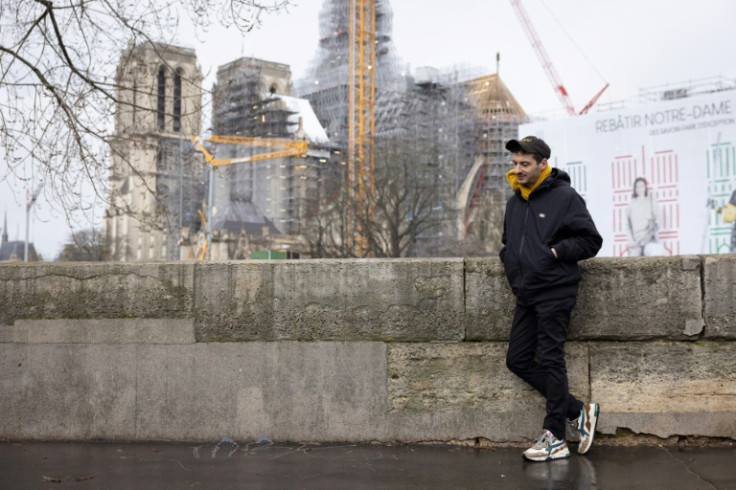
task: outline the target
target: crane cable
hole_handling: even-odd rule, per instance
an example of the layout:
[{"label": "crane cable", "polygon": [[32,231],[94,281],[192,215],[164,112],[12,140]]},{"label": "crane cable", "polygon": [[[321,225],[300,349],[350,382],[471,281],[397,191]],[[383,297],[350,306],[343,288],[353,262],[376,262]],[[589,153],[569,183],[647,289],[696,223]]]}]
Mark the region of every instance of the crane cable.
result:
[{"label": "crane cable", "polygon": [[550,15],[570,41],[601,79],[602,81],[606,82],[606,79],[588,57],[579,45],[575,41],[569,33],[560,22],[556,17],[552,11],[546,4],[544,0],[540,0],[540,1],[544,7],[548,11]]}]

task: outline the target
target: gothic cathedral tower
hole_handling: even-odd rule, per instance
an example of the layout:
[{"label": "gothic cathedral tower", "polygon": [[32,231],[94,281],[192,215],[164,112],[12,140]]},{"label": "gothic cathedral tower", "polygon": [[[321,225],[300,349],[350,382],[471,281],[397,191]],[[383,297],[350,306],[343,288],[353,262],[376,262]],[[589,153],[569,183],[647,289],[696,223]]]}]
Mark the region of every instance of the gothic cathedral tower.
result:
[{"label": "gothic cathedral tower", "polygon": [[111,194],[105,220],[105,229],[112,261],[180,260],[178,243],[184,228],[196,229],[200,226],[198,215],[204,194],[204,167],[201,155],[191,150],[188,135],[201,133],[202,75],[194,50],[163,44],[146,42],[138,45],[129,44],[122,54],[116,77],[116,100],[115,131],[111,143],[112,163],[110,171]]}]

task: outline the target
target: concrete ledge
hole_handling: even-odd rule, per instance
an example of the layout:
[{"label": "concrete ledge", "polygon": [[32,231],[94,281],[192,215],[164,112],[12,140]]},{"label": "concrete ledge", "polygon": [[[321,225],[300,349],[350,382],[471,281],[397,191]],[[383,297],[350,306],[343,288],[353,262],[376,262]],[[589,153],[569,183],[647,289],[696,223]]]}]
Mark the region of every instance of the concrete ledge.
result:
[{"label": "concrete ledge", "polygon": [[[94,264],[45,264],[0,266],[0,325],[12,325],[16,319],[173,318],[194,318],[197,341],[220,342],[295,340],[380,341],[504,341],[507,337],[515,302],[498,258],[481,259],[331,260],[212,263]],[[583,277],[579,298],[571,323],[571,340],[640,340],[651,339],[694,340],[702,334],[707,320],[706,335],[733,339],[736,300],[729,282],[736,272],[736,260],[722,256],[706,259],[708,265],[703,276],[700,257],[597,259],[582,262]],[[702,283],[715,292],[703,291]]]},{"label": "concrete ledge", "polygon": [[62,344],[70,343],[97,344],[194,344],[194,323],[192,319],[111,319],[77,320],[66,319],[62,320],[17,320],[13,326],[0,326],[0,342]]}]

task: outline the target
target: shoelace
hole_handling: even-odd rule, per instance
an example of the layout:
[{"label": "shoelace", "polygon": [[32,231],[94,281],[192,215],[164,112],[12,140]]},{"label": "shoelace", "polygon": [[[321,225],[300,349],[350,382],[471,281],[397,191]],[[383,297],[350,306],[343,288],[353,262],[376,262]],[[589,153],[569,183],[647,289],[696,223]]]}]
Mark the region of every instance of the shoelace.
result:
[{"label": "shoelace", "polygon": [[554,442],[554,435],[550,432],[546,430],[545,431],[538,439],[535,444],[539,446],[539,447],[543,447],[544,442],[547,441],[551,444]]}]

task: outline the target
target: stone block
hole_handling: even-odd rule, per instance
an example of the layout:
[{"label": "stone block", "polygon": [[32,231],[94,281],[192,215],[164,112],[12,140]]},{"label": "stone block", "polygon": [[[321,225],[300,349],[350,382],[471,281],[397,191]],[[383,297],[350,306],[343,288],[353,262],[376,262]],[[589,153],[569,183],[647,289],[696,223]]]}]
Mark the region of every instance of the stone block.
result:
[{"label": "stone block", "polygon": [[736,289],[734,285],[736,281],[736,254],[723,254],[723,255],[704,256],[704,269],[703,273],[704,297],[705,337],[709,339],[736,339]]},{"label": "stone block", "polygon": [[263,435],[281,441],[373,440],[384,436],[379,419],[385,411],[385,348],[381,343],[339,342],[312,343],[286,342],[251,342],[247,343],[213,343],[188,346],[153,346],[140,348],[137,402],[136,440],[218,440],[225,436],[238,440],[254,440]]},{"label": "stone block", "polygon": [[[657,342],[606,342],[592,343],[590,349],[592,399],[600,403],[607,422],[601,428],[611,433],[615,432],[614,420],[638,421],[635,429],[665,437],[671,434],[690,435],[715,435],[725,437],[736,437],[736,420],[733,416],[733,401],[736,394],[736,344],[719,342],[684,342],[661,341]],[[708,413],[731,413],[731,424],[726,432],[715,434],[714,427],[708,427],[708,420],[716,421],[718,430],[724,429],[717,415],[706,419]],[[688,432],[683,432],[683,427],[673,424],[689,418],[686,414],[691,414]],[[665,424],[668,419],[673,425]]]},{"label": "stone block", "polygon": [[[579,262],[582,273],[577,304],[572,313],[569,336],[571,340],[617,339],[644,339],[659,338],[682,339],[696,338],[702,332],[703,322],[700,277],[700,261],[698,257],[683,256],[667,258],[632,258],[620,259],[598,258]],[[496,258],[466,259],[466,300],[467,340],[507,340],[516,302],[507,282],[501,262]]]},{"label": "stone block", "polygon": [[[135,440],[172,440],[172,435],[177,434],[182,441],[201,440],[219,440],[224,436],[231,436],[234,428],[236,408],[233,396],[237,389],[239,368],[242,361],[241,356],[231,355],[233,350],[219,344],[196,344],[188,346],[141,346],[136,360],[138,369],[136,400]],[[217,351],[227,352],[228,356],[222,355]]]},{"label": "stone block", "polygon": [[361,260],[312,260],[274,264],[274,335],[280,340],[428,341],[435,340],[461,340],[464,335],[463,259],[415,259],[393,260],[365,259]]},{"label": "stone block", "polygon": [[[534,390],[507,369],[505,362],[507,342],[448,343],[438,342],[434,343],[389,343],[387,352],[389,408],[395,411],[419,411],[434,410],[442,407],[469,408],[492,405],[507,408],[530,405],[537,406],[545,401]],[[571,391],[586,399],[589,393],[587,344],[569,342],[566,346],[566,358]]]},{"label": "stone block", "polygon": [[136,407],[136,379],[135,346],[131,345],[35,344],[9,344],[0,344],[0,385],[4,393],[0,400],[0,409],[4,415],[0,419],[0,433],[5,439],[68,440],[83,440],[100,439],[127,440],[134,434]]},{"label": "stone block", "polygon": [[16,319],[33,318],[129,318],[136,317],[159,318],[178,318],[190,316],[193,289],[192,264],[179,263],[144,263],[128,264],[106,263],[47,263],[0,266],[0,325],[12,325]]},{"label": "stone block", "polygon": [[254,440],[263,434],[280,441],[359,441],[382,440],[386,437],[386,381],[385,346],[380,343],[350,342],[249,342],[243,343],[170,344],[166,345],[0,344],[0,411],[0,438],[14,440],[76,440],[109,439],[118,440],[217,441],[226,436],[238,440]]},{"label": "stone block", "polygon": [[[507,344],[503,342],[478,342],[474,343],[389,343],[387,354],[388,392],[388,405],[393,420],[412,420],[406,423],[415,433],[401,433],[402,440],[416,441],[433,434],[437,440],[457,438],[492,437],[496,440],[519,440],[538,436],[544,413],[545,402],[543,397],[507,369],[505,363]],[[582,399],[587,399],[590,391],[588,384],[588,345],[568,342],[566,356],[571,392]],[[433,421],[431,428],[424,425],[428,421]],[[442,425],[437,425],[438,420],[443,420]]]},{"label": "stone block", "polygon": [[465,260],[466,333],[466,340],[473,341],[481,340],[494,341],[506,341],[508,338],[516,300],[508,284],[502,263],[498,257],[491,258],[469,258]]},{"label": "stone block", "polygon": [[270,262],[245,262],[201,263],[196,265],[194,305],[196,337],[199,342],[268,341],[274,339],[273,328],[274,265]]},{"label": "stone block", "polygon": [[654,413],[606,412],[605,407],[599,420],[598,431],[605,434],[615,434],[618,429],[623,429],[639,435],[652,435],[662,438],[667,438],[675,436],[682,437],[692,436],[697,437],[727,438],[736,439],[736,418],[733,411],[723,412],[706,412],[702,413],[688,412],[675,412],[665,411]]},{"label": "stone block", "polygon": [[569,338],[579,340],[637,340],[652,339],[697,340],[703,321],[702,306],[701,269],[699,257],[689,256],[654,258],[627,258],[623,259],[605,258],[594,259],[581,262],[582,276],[577,304],[572,315]]}]

